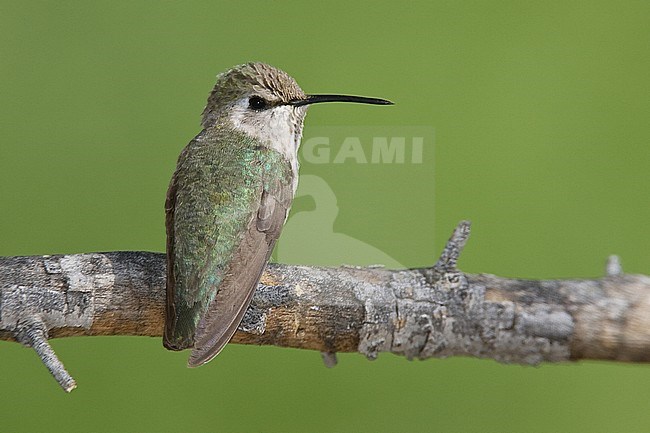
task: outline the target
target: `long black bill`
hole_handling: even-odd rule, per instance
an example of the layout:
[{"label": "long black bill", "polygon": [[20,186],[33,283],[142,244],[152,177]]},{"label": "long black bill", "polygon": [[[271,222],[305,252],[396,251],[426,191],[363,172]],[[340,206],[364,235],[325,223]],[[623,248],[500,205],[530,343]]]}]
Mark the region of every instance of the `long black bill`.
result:
[{"label": "long black bill", "polygon": [[379,105],[393,105],[393,102],[383,99],[366,97],[347,95],[335,95],[324,94],[320,95],[309,95],[304,99],[294,100],[288,103],[297,107],[311,104],[329,102],[346,102]]}]

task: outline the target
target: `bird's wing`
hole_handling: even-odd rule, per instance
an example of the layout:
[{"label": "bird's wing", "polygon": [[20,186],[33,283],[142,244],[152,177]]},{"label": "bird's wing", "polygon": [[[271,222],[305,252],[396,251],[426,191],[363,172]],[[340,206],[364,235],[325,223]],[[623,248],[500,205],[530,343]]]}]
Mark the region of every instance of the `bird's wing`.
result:
[{"label": "bird's wing", "polygon": [[[249,304],[284,224],[293,198],[293,187],[291,181],[291,169],[288,162],[282,158],[280,162],[281,173],[266,173],[266,177],[263,181],[262,190],[258,210],[251,215],[245,233],[232,258],[226,276],[220,286],[217,294],[197,327],[193,349],[187,365],[194,367],[202,365],[216,356],[228,342],[236,331]],[[272,159],[276,159],[281,156],[273,151],[265,150],[265,152],[273,152]]]},{"label": "bird's wing", "polygon": [[262,193],[262,154],[246,137],[217,131],[205,130],[188,144],[181,154],[168,191],[166,209],[167,245],[167,299],[164,344],[169,349],[180,350],[193,346],[196,328],[219,289],[226,275],[228,266],[244,234],[253,213],[257,211]]},{"label": "bird's wing", "polygon": [[206,362],[217,354],[234,333],[247,307],[273,246],[280,232],[293,196],[289,163],[277,152],[256,146],[244,137],[235,135],[231,133],[209,138],[200,135],[188,145],[179,158],[177,169],[170,184],[167,200],[167,258],[168,266],[166,322],[164,343],[169,349],[179,350],[194,346],[189,364],[193,366]]},{"label": "bird's wing", "polygon": [[[219,177],[215,177],[216,182],[210,182],[210,159],[211,149],[204,130],[184,148],[179,157],[176,170],[173,175],[169,187],[166,200],[167,264],[165,327],[163,342],[168,349],[181,350],[192,346],[196,325],[217,289],[214,284],[207,284],[200,276],[208,272],[214,275],[215,283],[220,280],[219,260],[211,260],[209,244],[214,244],[224,234],[221,226],[215,226],[214,221],[219,219],[219,209],[229,206],[226,200],[221,203],[214,199],[219,197]],[[216,165],[224,163],[217,160]]]}]

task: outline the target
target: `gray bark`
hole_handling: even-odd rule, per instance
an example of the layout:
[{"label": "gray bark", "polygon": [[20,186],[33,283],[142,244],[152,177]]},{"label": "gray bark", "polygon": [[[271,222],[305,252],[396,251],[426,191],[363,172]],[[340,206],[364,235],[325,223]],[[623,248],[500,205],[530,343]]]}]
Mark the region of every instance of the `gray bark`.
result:
[{"label": "gray bark", "polygon": [[[469,234],[469,223],[461,222],[437,263],[431,268],[397,270],[351,267],[326,268],[269,264],[256,292],[252,303],[232,342],[247,344],[264,344],[322,351],[326,365],[334,366],[336,352],[359,352],[372,360],[382,351],[420,359],[461,355],[495,359],[501,362],[535,365],[540,363],[587,359],[645,362],[650,361],[650,276],[623,274],[617,258],[613,257],[607,262],[605,278],[589,280],[531,280],[509,279],[487,274],[466,274],[456,268],[456,262]],[[165,293],[165,260],[163,254],[146,252],[112,252],[70,255],[0,258],[0,339],[16,341],[33,347],[60,384],[68,391],[76,385],[47,343],[47,339],[80,335],[119,335],[162,336]]]}]

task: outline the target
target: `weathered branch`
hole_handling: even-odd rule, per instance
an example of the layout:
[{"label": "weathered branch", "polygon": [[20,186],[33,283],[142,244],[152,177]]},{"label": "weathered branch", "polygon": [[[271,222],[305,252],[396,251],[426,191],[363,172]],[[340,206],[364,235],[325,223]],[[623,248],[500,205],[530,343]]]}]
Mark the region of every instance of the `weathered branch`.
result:
[{"label": "weathered branch", "polygon": [[[268,266],[248,311],[233,342],[245,344],[263,344],[322,351],[326,365],[335,365],[335,352],[360,352],[372,360],[381,352],[391,352],[411,359],[463,355],[494,359],[503,362],[529,364],[584,359],[598,359],[639,362],[650,362],[650,276],[623,274],[617,258],[608,259],[605,278],[590,280],[530,280],[508,279],[486,274],[466,274],[456,269],[457,258],[469,234],[469,224],[464,222],[459,225],[436,264],[430,268],[391,271],[376,267],[366,268],[351,267],[325,268],[272,264]],[[163,254],[143,252],[114,252],[57,256],[0,257],[0,339],[13,340],[34,347],[65,390],[74,388],[74,383],[49,347],[46,339],[79,335],[127,335],[162,336],[165,264]]]}]

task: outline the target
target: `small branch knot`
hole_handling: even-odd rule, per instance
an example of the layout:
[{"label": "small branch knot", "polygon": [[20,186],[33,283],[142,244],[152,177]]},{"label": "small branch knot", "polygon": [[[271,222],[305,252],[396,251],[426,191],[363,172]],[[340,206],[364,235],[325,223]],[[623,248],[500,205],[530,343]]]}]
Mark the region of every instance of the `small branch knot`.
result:
[{"label": "small branch knot", "polygon": [[623,274],[622,265],[619,256],[615,255],[610,255],[607,260],[606,264],[605,269],[606,276],[619,276]]},{"label": "small branch knot", "polygon": [[440,257],[434,266],[434,271],[439,274],[445,274],[451,272],[456,271],[457,262],[462,251],[469,237],[471,224],[469,221],[461,221],[455,229],[442,252]]},{"label": "small branch knot", "polygon": [[321,352],[321,356],[325,366],[328,368],[332,368],[336,366],[338,362],[336,353],[334,352]]},{"label": "small branch knot", "polygon": [[67,392],[69,392],[76,388],[76,382],[66,370],[64,366],[55,353],[48,341],[48,332],[47,327],[43,321],[37,315],[33,315],[25,319],[20,320],[14,332],[16,340],[25,345],[34,349],[44,364],[63,389]]},{"label": "small branch knot", "polygon": [[45,339],[49,338],[47,328],[41,319],[35,315],[29,315],[29,316],[19,321],[14,331],[14,336],[17,341],[27,347],[33,347],[34,336],[38,334],[43,336]]},{"label": "small branch knot", "polygon": [[426,280],[431,284],[443,283],[443,285],[456,285],[461,283],[462,272],[458,271],[457,266],[457,262],[462,251],[469,237],[471,224],[469,221],[463,220],[458,224],[450,238],[447,242],[439,258],[432,268],[426,270],[424,273]]}]

